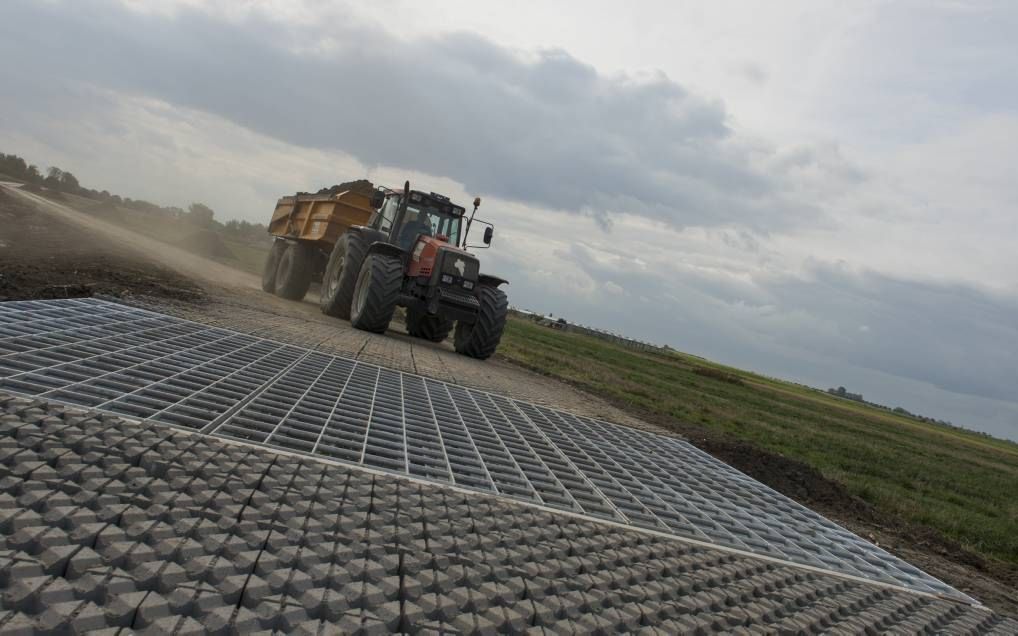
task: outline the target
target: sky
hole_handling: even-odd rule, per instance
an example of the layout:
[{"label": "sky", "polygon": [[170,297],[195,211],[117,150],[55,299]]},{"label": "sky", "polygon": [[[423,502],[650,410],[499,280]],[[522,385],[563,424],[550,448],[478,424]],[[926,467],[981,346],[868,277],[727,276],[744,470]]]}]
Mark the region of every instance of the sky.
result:
[{"label": "sky", "polygon": [[366,176],[378,183],[439,191],[464,204],[481,195],[481,216],[497,224],[493,247],[482,255],[483,268],[508,279],[511,303],[820,388],[842,385],[873,400],[1018,441],[1018,46],[1018,6],[1011,2],[821,2],[451,2],[280,0],[213,3],[184,0],[5,0],[0,6],[0,150],[72,171],[85,185],[172,206],[204,201],[222,218],[265,222],[278,196]]}]

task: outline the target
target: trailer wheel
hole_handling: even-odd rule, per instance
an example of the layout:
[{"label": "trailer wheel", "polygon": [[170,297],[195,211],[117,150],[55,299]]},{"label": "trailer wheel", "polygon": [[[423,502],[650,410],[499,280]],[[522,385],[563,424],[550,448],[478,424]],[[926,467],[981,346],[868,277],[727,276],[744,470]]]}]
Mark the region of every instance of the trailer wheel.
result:
[{"label": "trailer wheel", "polygon": [[279,263],[282,255],[287,247],[287,242],[277,239],[273,242],[265,262],[262,275],[262,288],[264,292],[275,293],[277,274]]},{"label": "trailer wheel", "polygon": [[290,244],[282,254],[276,274],[275,294],[289,300],[301,300],[306,294],[310,285],[314,263],[314,247],[301,241]]},{"label": "trailer wheel", "polygon": [[413,309],[407,308],[406,328],[409,335],[434,342],[442,342],[447,338],[453,327],[452,321],[440,315],[432,315]]},{"label": "trailer wheel", "polygon": [[320,308],[323,313],[344,319],[350,319],[351,305],[358,274],[367,248],[366,242],[359,233],[347,232],[338,240],[331,253],[323,278],[320,296]]},{"label": "trailer wheel", "polygon": [[376,333],[385,333],[392,318],[399,296],[402,280],[402,262],[398,258],[380,253],[374,253],[368,255],[360,269],[357,279],[351,306],[350,322],[355,328]]},{"label": "trailer wheel", "polygon": [[488,286],[479,286],[477,296],[480,306],[476,321],[472,323],[457,321],[454,339],[455,350],[460,354],[479,359],[487,359],[494,353],[500,341],[506,322],[508,307],[507,296],[502,290]]}]

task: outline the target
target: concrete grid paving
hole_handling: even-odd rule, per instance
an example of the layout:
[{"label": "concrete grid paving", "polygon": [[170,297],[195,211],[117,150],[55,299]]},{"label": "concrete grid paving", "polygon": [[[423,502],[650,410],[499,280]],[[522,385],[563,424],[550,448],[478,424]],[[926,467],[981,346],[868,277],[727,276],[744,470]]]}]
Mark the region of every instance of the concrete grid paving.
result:
[{"label": "concrete grid paving", "polygon": [[136,422],[29,398],[0,395],[0,633],[82,633],[225,634],[248,633],[344,634],[645,633],[1016,633],[1018,622],[964,603],[845,578],[545,510],[508,500],[235,443],[152,422]]},{"label": "concrete grid paving", "polygon": [[633,525],[798,564],[968,600],[963,594],[709,456],[684,441],[653,435],[500,396],[113,303],[90,300],[11,302],[0,306],[0,388],[213,434],[520,499],[545,506]]},{"label": "concrete grid paving", "polygon": [[131,298],[127,304],[197,322],[259,336],[294,345],[406,372],[413,373],[601,419],[606,419],[634,428],[665,433],[665,429],[637,418],[586,393],[495,358],[483,361],[456,354],[450,342],[434,343],[410,337],[405,331],[405,326],[396,318],[385,335],[379,335],[354,329],[349,322],[322,315],[316,303],[285,301],[262,292],[217,289],[213,300],[199,304],[152,298]]}]

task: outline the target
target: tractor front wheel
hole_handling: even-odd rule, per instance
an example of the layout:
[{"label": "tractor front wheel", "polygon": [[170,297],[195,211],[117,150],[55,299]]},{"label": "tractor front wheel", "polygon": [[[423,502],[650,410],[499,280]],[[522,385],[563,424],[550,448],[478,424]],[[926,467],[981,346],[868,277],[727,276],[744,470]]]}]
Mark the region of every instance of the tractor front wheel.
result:
[{"label": "tractor front wheel", "polygon": [[407,308],[406,328],[409,335],[434,342],[442,342],[447,338],[453,327],[452,321],[440,315],[432,315],[413,309]]},{"label": "tractor front wheel", "polygon": [[500,341],[506,322],[508,310],[508,302],[506,294],[498,288],[482,285],[478,290],[477,297],[480,305],[477,317],[474,323],[457,322],[453,346],[458,353],[478,359],[487,359],[494,353]]},{"label": "tractor front wheel", "polygon": [[275,294],[289,300],[300,300],[304,298],[310,286],[314,261],[314,246],[301,242],[295,242],[290,244],[281,257],[276,276]]},{"label": "tractor front wheel", "polygon": [[323,313],[344,319],[350,319],[352,301],[359,271],[367,248],[366,242],[360,234],[348,232],[340,237],[331,253],[323,278],[320,296],[320,308]]},{"label": "tractor front wheel", "polygon": [[350,322],[355,328],[376,333],[384,333],[388,327],[398,301],[402,280],[402,263],[399,258],[379,253],[368,254],[360,269],[357,279],[350,311]]}]

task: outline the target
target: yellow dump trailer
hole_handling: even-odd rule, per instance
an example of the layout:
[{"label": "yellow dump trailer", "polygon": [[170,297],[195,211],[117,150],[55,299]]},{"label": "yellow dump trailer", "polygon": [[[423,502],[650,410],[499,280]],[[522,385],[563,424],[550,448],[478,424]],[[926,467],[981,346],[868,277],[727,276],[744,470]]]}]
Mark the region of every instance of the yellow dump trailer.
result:
[{"label": "yellow dump trailer", "polygon": [[262,289],[284,298],[298,300],[304,297],[312,281],[320,281],[330,254],[339,237],[350,227],[366,224],[374,211],[373,202],[374,187],[368,182],[362,181],[332,188],[317,194],[299,193],[281,198],[277,201],[269,226],[269,233],[276,237],[266,261],[262,279]]},{"label": "yellow dump trailer", "polygon": [[371,206],[371,192],[344,191],[334,195],[300,194],[283,197],[278,200],[269,225],[269,233],[279,237],[326,243],[330,250],[340,235],[350,226],[366,224],[374,210]]}]

